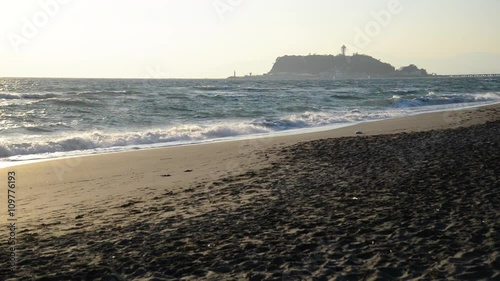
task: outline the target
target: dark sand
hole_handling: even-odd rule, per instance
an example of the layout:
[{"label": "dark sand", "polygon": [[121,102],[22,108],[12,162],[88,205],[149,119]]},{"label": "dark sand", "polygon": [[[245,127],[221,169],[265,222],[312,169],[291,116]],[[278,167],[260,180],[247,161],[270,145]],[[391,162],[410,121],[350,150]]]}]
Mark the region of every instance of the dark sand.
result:
[{"label": "dark sand", "polygon": [[[491,113],[497,121],[463,128],[373,136],[361,136],[310,141],[260,152],[260,158],[270,165],[213,181],[200,182],[179,193],[167,189],[155,198],[132,200],[111,206],[101,206],[83,215],[74,217],[65,231],[53,224],[25,227],[18,234],[18,263],[14,280],[312,280],[447,280],[500,280],[500,110],[494,108]],[[6,266],[7,247],[3,238],[0,250],[0,277],[11,276]],[[102,217],[106,209],[115,209],[116,213]]]}]

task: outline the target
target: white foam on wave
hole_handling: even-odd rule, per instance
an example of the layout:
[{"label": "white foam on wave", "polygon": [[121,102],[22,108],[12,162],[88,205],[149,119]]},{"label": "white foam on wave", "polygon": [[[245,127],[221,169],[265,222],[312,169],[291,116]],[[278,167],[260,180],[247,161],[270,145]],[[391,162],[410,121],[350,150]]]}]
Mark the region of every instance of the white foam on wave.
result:
[{"label": "white foam on wave", "polygon": [[500,93],[496,92],[480,93],[450,94],[446,95],[437,95],[433,92],[429,92],[426,96],[410,96],[404,97],[396,95],[393,95],[391,99],[395,106],[400,108],[415,107],[422,107],[436,105],[467,104],[477,102],[495,102],[500,101]]},{"label": "white foam on wave", "polygon": [[485,101],[492,100],[492,101],[496,100],[500,101],[500,93],[496,92],[490,92],[486,93],[478,94],[473,95],[474,99],[478,101],[482,101],[487,100]]},{"label": "white foam on wave", "polygon": [[194,125],[183,125],[165,129],[158,129],[141,132],[111,133],[107,133],[100,131],[96,131],[88,133],[73,134],[69,136],[50,137],[50,138],[34,135],[25,137],[23,142],[19,143],[15,143],[0,139],[0,158],[21,155],[34,155],[76,151],[118,147],[124,147],[138,145],[145,145],[173,143],[200,142],[213,139],[233,137],[243,135],[248,135],[266,133],[271,131],[265,128],[243,123],[227,124],[222,123],[208,126]]},{"label": "white foam on wave", "polygon": [[385,110],[373,111],[366,111],[354,109],[347,109],[334,112],[306,112],[299,114],[293,114],[281,117],[268,118],[264,118],[252,121],[254,125],[272,129],[274,131],[280,131],[285,130],[327,126],[331,125],[363,121],[364,120],[381,119],[394,117],[395,115],[400,114],[396,111]]},{"label": "white foam on wave", "polygon": [[0,93],[0,99],[19,99],[21,98],[19,94],[5,93]]},{"label": "white foam on wave", "polygon": [[58,95],[53,93],[14,93],[10,92],[6,93],[4,92],[0,92],[0,99],[12,100],[15,99],[45,99],[58,97]]}]

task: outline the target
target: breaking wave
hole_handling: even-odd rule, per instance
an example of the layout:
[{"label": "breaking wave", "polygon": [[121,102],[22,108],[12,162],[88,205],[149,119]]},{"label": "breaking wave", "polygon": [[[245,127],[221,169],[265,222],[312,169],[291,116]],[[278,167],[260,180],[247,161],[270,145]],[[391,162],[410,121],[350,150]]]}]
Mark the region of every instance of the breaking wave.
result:
[{"label": "breaking wave", "polygon": [[399,95],[393,95],[391,99],[396,107],[404,108],[407,107],[417,107],[435,105],[460,104],[461,103],[465,104],[469,103],[491,101],[491,102],[500,101],[500,93],[493,92],[489,93],[472,94],[450,95],[436,95],[432,92],[425,96],[413,97],[407,97]]},{"label": "breaking wave", "polygon": [[106,133],[102,131],[95,131],[91,133],[78,133],[64,137],[46,139],[34,138],[34,141],[25,141],[20,143],[0,142],[0,158],[18,155],[48,154],[53,153],[115,148],[135,146],[162,145],[173,145],[185,143],[194,143],[227,138],[271,133],[288,130],[332,125],[371,119],[376,119],[393,117],[395,113],[385,112],[363,112],[356,110],[339,113],[326,113],[308,112],[280,117],[261,118],[252,121],[242,122],[223,123],[208,125],[191,124],[172,127],[167,129],[159,129],[140,132],[114,133]]},{"label": "breaking wave", "polygon": [[120,133],[105,133],[100,131],[96,131],[91,133],[76,134],[65,137],[53,138],[42,140],[36,140],[31,142],[13,143],[5,142],[0,141],[0,158],[18,155],[46,154],[50,153],[112,148],[142,145],[177,143],[187,143],[200,142],[215,139],[271,132],[268,129],[249,124],[245,124],[227,125],[221,124],[211,126],[189,125],[179,126],[164,130],[154,130],[142,132]]},{"label": "breaking wave", "polygon": [[0,99],[12,100],[17,99],[25,99],[36,100],[40,100],[58,97],[58,95],[56,94],[44,94],[28,93],[24,94],[18,93],[0,93]]}]

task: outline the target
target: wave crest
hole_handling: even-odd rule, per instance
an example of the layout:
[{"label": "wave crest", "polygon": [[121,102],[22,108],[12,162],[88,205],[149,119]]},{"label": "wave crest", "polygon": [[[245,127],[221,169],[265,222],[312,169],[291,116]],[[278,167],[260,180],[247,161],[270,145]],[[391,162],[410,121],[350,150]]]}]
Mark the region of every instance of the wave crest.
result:
[{"label": "wave crest", "polygon": [[437,105],[441,105],[467,103],[481,102],[490,101],[500,101],[500,93],[495,92],[483,93],[470,94],[450,95],[437,95],[432,92],[425,96],[413,97],[406,97],[398,95],[394,95],[391,99],[394,105],[401,108],[410,107],[415,107]]},{"label": "wave crest", "polygon": [[46,94],[28,93],[0,93],[0,99],[10,100],[21,99],[39,100],[52,98],[59,97],[57,96],[59,95],[50,93]]},{"label": "wave crest", "polygon": [[266,133],[271,132],[268,129],[250,124],[241,124],[219,124],[210,126],[190,125],[177,126],[166,130],[155,130],[143,132],[123,133],[111,133],[95,132],[63,137],[53,140],[47,140],[43,141],[37,140],[30,142],[16,143],[0,142],[0,157],[7,157],[18,155],[46,154],[60,152],[66,152],[97,149],[104,149],[140,145],[196,142],[236,136]]}]

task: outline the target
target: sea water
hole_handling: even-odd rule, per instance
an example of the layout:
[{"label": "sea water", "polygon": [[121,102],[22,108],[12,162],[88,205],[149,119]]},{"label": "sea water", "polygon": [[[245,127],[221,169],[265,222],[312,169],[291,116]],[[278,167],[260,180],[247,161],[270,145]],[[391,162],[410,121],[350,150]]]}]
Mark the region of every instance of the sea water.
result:
[{"label": "sea water", "polygon": [[299,130],[340,126],[357,122],[411,115],[426,112],[461,108],[500,102],[500,77],[478,78],[447,78],[278,81],[266,80],[136,80],[114,79],[56,79],[6,78],[0,79],[0,162],[29,160],[120,151],[153,147],[178,145],[271,134]]}]

